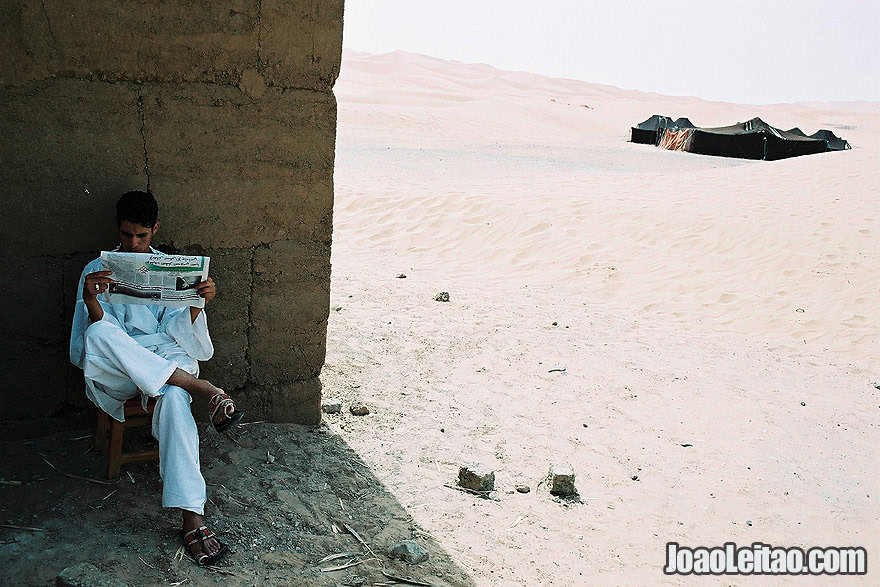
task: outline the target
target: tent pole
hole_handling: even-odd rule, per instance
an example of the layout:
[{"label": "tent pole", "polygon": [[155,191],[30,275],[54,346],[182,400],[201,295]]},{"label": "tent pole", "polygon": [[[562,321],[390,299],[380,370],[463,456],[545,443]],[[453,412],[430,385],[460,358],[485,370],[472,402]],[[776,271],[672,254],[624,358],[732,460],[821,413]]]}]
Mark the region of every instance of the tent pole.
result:
[{"label": "tent pole", "polygon": [[767,138],[765,135],[763,138],[763,153],[762,160],[766,160],[768,147],[767,146]]}]

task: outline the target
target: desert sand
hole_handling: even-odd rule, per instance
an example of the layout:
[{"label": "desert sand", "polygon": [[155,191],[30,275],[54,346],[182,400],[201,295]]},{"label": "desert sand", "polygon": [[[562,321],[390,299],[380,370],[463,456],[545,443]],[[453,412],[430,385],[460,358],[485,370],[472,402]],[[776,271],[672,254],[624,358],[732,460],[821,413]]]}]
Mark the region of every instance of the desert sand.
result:
[{"label": "desert sand", "polygon": [[[878,202],[880,105],[867,103],[739,105],[629,91],[398,52],[375,56],[347,51],[336,91],[339,102],[332,306],[325,380],[328,395],[364,401],[374,410],[369,418],[330,423],[416,519],[480,585],[549,585],[678,583],[661,575],[665,542],[717,546],[727,541],[795,546],[857,544],[879,554],[880,392],[872,384],[880,371],[880,206]],[[758,116],[779,127],[828,128],[850,141],[854,149],[767,163],[672,152],[628,142],[629,127],[654,113],[688,117],[698,126],[721,126]],[[476,501],[442,487],[468,459],[494,467],[501,502]],[[536,487],[553,462],[573,465],[584,505],[564,506]],[[503,493],[518,482],[532,485],[529,495]],[[440,290],[450,293],[449,303],[432,301]]]},{"label": "desert sand", "polygon": [[[346,51],[336,93],[339,102],[331,303],[324,382],[324,400],[342,400],[342,414],[327,414],[320,429],[251,423],[234,432],[235,444],[205,429],[202,456],[209,488],[209,518],[234,550],[219,572],[174,560],[176,517],[159,511],[155,464],[134,465],[113,488],[58,474],[100,475],[100,457],[88,451],[88,427],[24,441],[12,430],[4,431],[0,471],[24,485],[1,488],[5,523],[43,530],[2,530],[0,552],[12,584],[48,584],[63,567],[85,560],[129,584],[329,585],[390,582],[380,569],[438,585],[536,586],[795,583],[794,579],[665,577],[662,572],[667,541],[690,546],[761,542],[778,546],[859,545],[868,548],[869,575],[849,582],[877,584],[874,557],[880,556],[880,391],[873,385],[880,377],[880,208],[878,204],[880,103],[739,105],[638,92],[396,52],[378,56]],[[853,150],[771,162],[706,157],[629,143],[629,127],[654,114],[688,117],[699,126],[725,125],[757,116],[778,127],[829,128],[852,143]],[[461,465],[474,462],[495,470],[496,492],[489,500],[450,489]],[[378,559],[328,574],[317,570],[321,557],[363,548],[343,527],[347,522],[378,552]],[[552,463],[574,468],[579,498],[564,501],[549,495],[544,479]],[[385,547],[411,537],[429,549],[430,562],[411,566],[386,560]],[[355,417],[347,409],[365,403],[371,414]],[[449,292],[449,302],[434,301],[438,292]]]}]

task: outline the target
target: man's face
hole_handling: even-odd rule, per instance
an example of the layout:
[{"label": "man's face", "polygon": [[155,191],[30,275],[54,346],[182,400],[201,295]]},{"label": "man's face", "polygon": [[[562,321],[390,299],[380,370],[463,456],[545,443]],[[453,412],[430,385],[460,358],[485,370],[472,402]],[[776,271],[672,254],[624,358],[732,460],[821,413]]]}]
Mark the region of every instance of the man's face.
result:
[{"label": "man's face", "polygon": [[118,229],[120,242],[121,246],[120,250],[124,252],[149,253],[152,237],[158,229],[158,222],[152,227],[146,227],[123,219],[119,224]]}]

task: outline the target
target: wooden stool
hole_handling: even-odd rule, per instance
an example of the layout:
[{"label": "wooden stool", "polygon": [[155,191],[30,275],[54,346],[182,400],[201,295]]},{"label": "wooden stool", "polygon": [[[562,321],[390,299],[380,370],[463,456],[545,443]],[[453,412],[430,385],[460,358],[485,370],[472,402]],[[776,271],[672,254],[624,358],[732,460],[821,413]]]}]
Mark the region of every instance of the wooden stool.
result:
[{"label": "wooden stool", "polygon": [[139,396],[124,402],[124,422],[117,421],[101,409],[97,409],[97,423],[95,437],[96,447],[106,453],[106,475],[107,479],[119,478],[121,465],[136,462],[158,460],[159,454],[158,448],[150,450],[123,453],[123,437],[125,428],[150,425],[156,402],[156,398],[150,398],[145,412],[142,406]]}]

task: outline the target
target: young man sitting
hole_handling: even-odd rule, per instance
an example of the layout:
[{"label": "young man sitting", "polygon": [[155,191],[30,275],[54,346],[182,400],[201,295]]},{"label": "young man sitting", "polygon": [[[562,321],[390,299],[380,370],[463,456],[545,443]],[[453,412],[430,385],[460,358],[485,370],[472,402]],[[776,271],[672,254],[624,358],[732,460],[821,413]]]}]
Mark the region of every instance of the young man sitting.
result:
[{"label": "young man sitting", "polygon": [[[207,489],[199,465],[198,431],[190,409],[192,396],[208,400],[213,425],[222,432],[241,420],[242,414],[224,392],[206,380],[198,378],[198,362],[210,359],[213,353],[205,312],[195,307],[172,308],[158,305],[110,304],[98,299],[113,280],[111,272],[103,270],[99,257],[85,266],[80,279],[70,343],[70,360],[84,371],[86,394],[100,408],[119,421],[124,421],[124,402],[140,394],[145,402],[148,397],[157,397],[151,431],[159,442],[159,469],[163,482],[163,507],[181,509],[183,516],[181,535],[192,557],[200,564],[213,564],[229,551],[205,525],[203,517]],[[122,195],[116,205],[120,252],[158,253],[150,244],[159,226],[157,201],[149,192],[132,191]],[[195,287],[207,305],[216,295],[216,283],[209,277]]]}]

